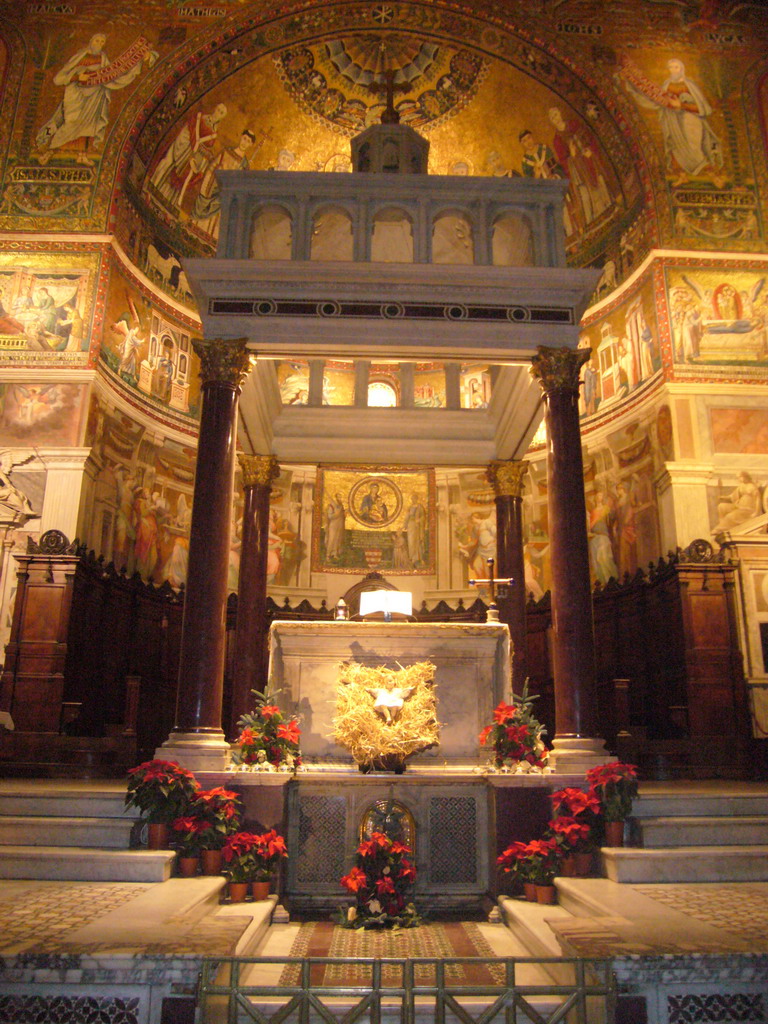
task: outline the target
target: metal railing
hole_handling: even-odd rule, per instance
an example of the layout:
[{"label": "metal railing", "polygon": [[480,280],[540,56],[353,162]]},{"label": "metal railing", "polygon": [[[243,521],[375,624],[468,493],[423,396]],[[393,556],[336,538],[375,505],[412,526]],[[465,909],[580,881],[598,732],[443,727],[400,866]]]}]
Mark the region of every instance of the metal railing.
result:
[{"label": "metal railing", "polygon": [[[204,962],[199,989],[199,1024],[284,1024],[289,1020],[301,1024],[389,1024],[433,1021],[437,1024],[491,1024],[615,1024],[616,984],[609,960],[506,958],[309,958],[281,957],[211,959]],[[481,983],[475,976],[479,973],[486,976]]]}]

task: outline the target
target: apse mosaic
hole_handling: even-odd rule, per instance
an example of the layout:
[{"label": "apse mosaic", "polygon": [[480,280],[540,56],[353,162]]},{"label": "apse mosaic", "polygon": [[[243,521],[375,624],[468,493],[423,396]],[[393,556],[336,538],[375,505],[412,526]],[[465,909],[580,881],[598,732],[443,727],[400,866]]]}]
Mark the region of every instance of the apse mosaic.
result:
[{"label": "apse mosaic", "polygon": [[406,35],[389,33],[385,36],[372,33],[332,40],[320,45],[292,47],[275,56],[274,61],[279,78],[294,101],[313,118],[325,123],[334,131],[351,136],[378,122],[385,109],[385,72],[392,71],[395,96],[394,105],[402,123],[420,131],[454,115],[473,98],[488,68],[489,60],[473,53]]},{"label": "apse mosaic", "polygon": [[319,572],[386,572],[390,574],[432,574],[435,570],[435,482],[433,470],[377,467],[328,467],[318,468],[313,526],[312,569]]},{"label": "apse mosaic", "polygon": [[666,280],[673,338],[675,362],[686,364],[728,363],[765,364],[768,360],[768,268],[758,271],[671,267],[666,270]]},{"label": "apse mosaic", "polygon": [[657,145],[672,207],[674,235],[698,246],[752,248],[761,234],[759,200],[751,154],[745,149],[742,135],[733,130],[734,109],[740,105],[742,68],[723,54],[692,51],[688,46],[640,57],[624,53],[619,59],[617,80],[642,114]]},{"label": "apse mosaic", "polygon": [[[21,84],[23,118],[7,107],[14,145],[2,186],[0,225],[105,228],[112,182],[125,172],[151,208],[166,214],[169,231],[153,242],[179,254],[215,244],[219,212],[214,173],[218,168],[273,167],[318,170],[350,169],[346,138],[375,119],[382,108],[385,71],[393,74],[394,101],[403,120],[431,136],[433,172],[570,177],[567,217],[573,250],[594,259],[602,249],[614,260],[647,190],[636,173],[640,162],[664,180],[663,191],[656,181],[658,227],[693,244],[749,249],[763,228],[752,155],[745,146],[744,117],[760,133],[756,110],[741,104],[744,54],[759,53],[761,25],[748,5],[721,5],[701,21],[680,17],[684,5],[660,3],[628,13],[587,2],[540,6],[534,18],[516,19],[514,3],[492,23],[437,4],[325,4],[321,19],[314,8],[289,10],[289,4],[168,4],[147,0],[140,5],[106,5],[97,11],[53,4],[30,6],[17,22],[28,47],[25,67],[11,61],[8,84]],[[633,153],[622,126],[629,110],[635,127],[645,124],[645,137]],[[128,124],[138,131],[135,148],[120,153]],[[595,66],[603,76],[601,91],[589,73]],[[554,56],[567,43],[568,62]]]},{"label": "apse mosaic", "polygon": [[[7,173],[0,211],[12,217],[31,217],[54,229],[64,230],[68,221],[89,221],[95,211],[93,205],[102,163],[113,163],[116,152],[108,152],[109,130],[116,114],[157,61],[160,54],[137,26],[131,29],[117,20],[102,15],[102,20],[87,25],[75,17],[75,29],[66,17],[35,21],[33,30],[26,33],[32,81],[28,85],[25,119],[17,136],[16,157],[11,174]],[[75,13],[62,4],[59,14]]]},{"label": "apse mosaic", "polygon": [[[599,235],[618,218],[623,218],[641,191],[633,171],[619,173],[604,141],[605,125],[594,123],[559,95],[515,69],[462,51],[447,51],[409,36],[375,36],[355,36],[310,47],[293,47],[257,60],[237,72],[236,81],[214,87],[182,117],[176,112],[172,126],[129,176],[129,188],[139,210],[159,217],[164,226],[147,244],[155,248],[152,270],[165,288],[183,294],[173,256],[189,250],[211,251],[219,235],[218,169],[350,170],[348,137],[365,128],[383,109],[375,89],[388,67],[394,74],[402,120],[426,132],[431,142],[430,172],[570,179],[564,223],[569,244],[578,245]],[[297,106],[287,110],[285,89]]]}]

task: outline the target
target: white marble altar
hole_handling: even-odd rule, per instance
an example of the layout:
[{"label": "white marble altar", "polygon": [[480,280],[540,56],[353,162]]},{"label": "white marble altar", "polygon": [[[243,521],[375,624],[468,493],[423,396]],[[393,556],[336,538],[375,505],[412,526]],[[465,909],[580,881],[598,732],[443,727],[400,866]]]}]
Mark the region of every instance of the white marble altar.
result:
[{"label": "white marble altar", "polygon": [[379,622],[275,622],[270,629],[269,692],[279,691],[275,702],[301,716],[301,745],[304,762],[352,762],[350,754],[331,740],[339,666],[344,660],[393,668],[428,660],[435,664],[435,687],[440,728],[439,745],[408,760],[416,764],[476,765],[488,760],[477,739],[481,729],[492,720],[492,710],[500,700],[510,697],[510,638],[506,624]]}]

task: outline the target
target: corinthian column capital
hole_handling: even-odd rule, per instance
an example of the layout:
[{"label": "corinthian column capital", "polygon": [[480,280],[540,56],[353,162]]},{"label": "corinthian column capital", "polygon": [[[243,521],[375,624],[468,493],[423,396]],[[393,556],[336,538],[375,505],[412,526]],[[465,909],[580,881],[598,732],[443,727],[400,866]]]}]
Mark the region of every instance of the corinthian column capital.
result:
[{"label": "corinthian column capital", "polygon": [[544,394],[547,395],[558,392],[567,392],[578,393],[581,367],[591,356],[591,349],[552,348],[545,346],[537,346],[537,356],[532,357],[531,376],[537,380]]},{"label": "corinthian column capital", "polygon": [[512,460],[508,461],[498,460],[492,462],[487,466],[485,474],[492,486],[496,497],[508,496],[521,499],[524,481],[528,468],[527,462],[522,460]]},{"label": "corinthian column capital", "polygon": [[238,459],[242,472],[244,488],[258,485],[269,487],[272,481],[279,476],[280,466],[274,456],[268,455],[250,455],[238,453]]},{"label": "corinthian column capital", "polygon": [[249,370],[249,360],[245,338],[238,339],[225,339],[197,340],[193,342],[193,347],[200,360],[200,374],[203,385],[217,383],[239,388]]}]

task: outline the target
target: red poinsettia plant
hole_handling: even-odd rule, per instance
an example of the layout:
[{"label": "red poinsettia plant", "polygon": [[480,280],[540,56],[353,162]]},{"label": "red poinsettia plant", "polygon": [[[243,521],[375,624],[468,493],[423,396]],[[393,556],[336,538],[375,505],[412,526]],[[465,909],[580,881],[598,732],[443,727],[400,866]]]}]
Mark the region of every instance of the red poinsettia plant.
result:
[{"label": "red poinsettia plant", "polygon": [[199,785],[192,772],[179,766],[176,762],[157,759],[144,762],[128,771],[129,776],[125,801],[126,808],[136,807],[149,823],[170,825],[174,820],[186,814],[193,796],[199,789]]},{"label": "red poinsettia plant", "polygon": [[533,881],[533,865],[528,856],[528,844],[520,841],[514,841],[497,859],[497,863],[509,880],[525,883]]},{"label": "red poinsettia plant", "polygon": [[552,819],[549,823],[548,829],[549,835],[557,841],[565,857],[576,852],[587,852],[592,849],[590,842],[592,834],[592,828],[587,823],[571,817],[563,816]]},{"label": "red poinsettia plant", "polygon": [[599,845],[602,835],[600,814],[601,808],[599,799],[591,790],[587,792],[577,787],[567,787],[550,795],[554,816],[549,825],[550,834],[554,835],[566,853],[575,852],[589,852]]},{"label": "red poinsettia plant", "polygon": [[612,762],[587,770],[586,777],[590,785],[590,791],[599,801],[605,822],[624,821],[631,813],[633,799],[638,794],[637,769],[634,765],[617,762]]},{"label": "red poinsettia plant", "polygon": [[270,876],[281,859],[288,856],[285,840],[273,829],[265,833],[260,834],[245,832],[239,832],[228,835],[222,848],[224,871],[232,882],[268,881]]},{"label": "red poinsettia plant", "polygon": [[374,831],[369,837],[361,842],[356,851],[356,863],[349,873],[340,879],[340,884],[356,897],[356,905],[350,908],[342,922],[349,927],[364,928],[413,927],[419,923],[415,906],[409,900],[410,890],[416,878],[415,868],[407,856],[411,851],[409,847],[397,840],[392,839],[383,833]]},{"label": "red poinsettia plant", "polygon": [[228,835],[235,832],[239,829],[241,818],[241,806],[239,794],[221,787],[216,787],[209,790],[199,790],[192,798],[190,813],[203,825],[199,832],[201,849],[217,850],[222,848]]},{"label": "red poinsettia plant", "polygon": [[173,844],[181,857],[198,857],[204,845],[202,839],[207,824],[201,819],[193,814],[177,817],[170,825],[174,838]]},{"label": "red poinsettia plant", "polygon": [[526,881],[530,881],[538,885],[552,885],[557,874],[562,860],[562,853],[560,845],[554,837],[533,840],[525,844],[519,858],[522,862],[520,870],[522,878]]},{"label": "red poinsettia plant", "polygon": [[260,765],[289,768],[299,767],[301,763],[300,746],[301,732],[297,718],[287,715],[277,704],[267,703],[266,694],[253,690],[256,701],[255,709],[238,719],[239,734],[231,757],[236,766]]},{"label": "red poinsettia plant", "polygon": [[514,704],[500,702],[493,712],[494,723],[483,729],[479,736],[480,745],[493,748],[493,763],[496,768],[508,768],[522,762],[534,767],[545,767],[548,757],[548,751],[542,739],[545,729],[542,724],[537,721],[532,712],[533,697],[527,695],[527,680],[522,695],[518,697],[513,695]]}]

